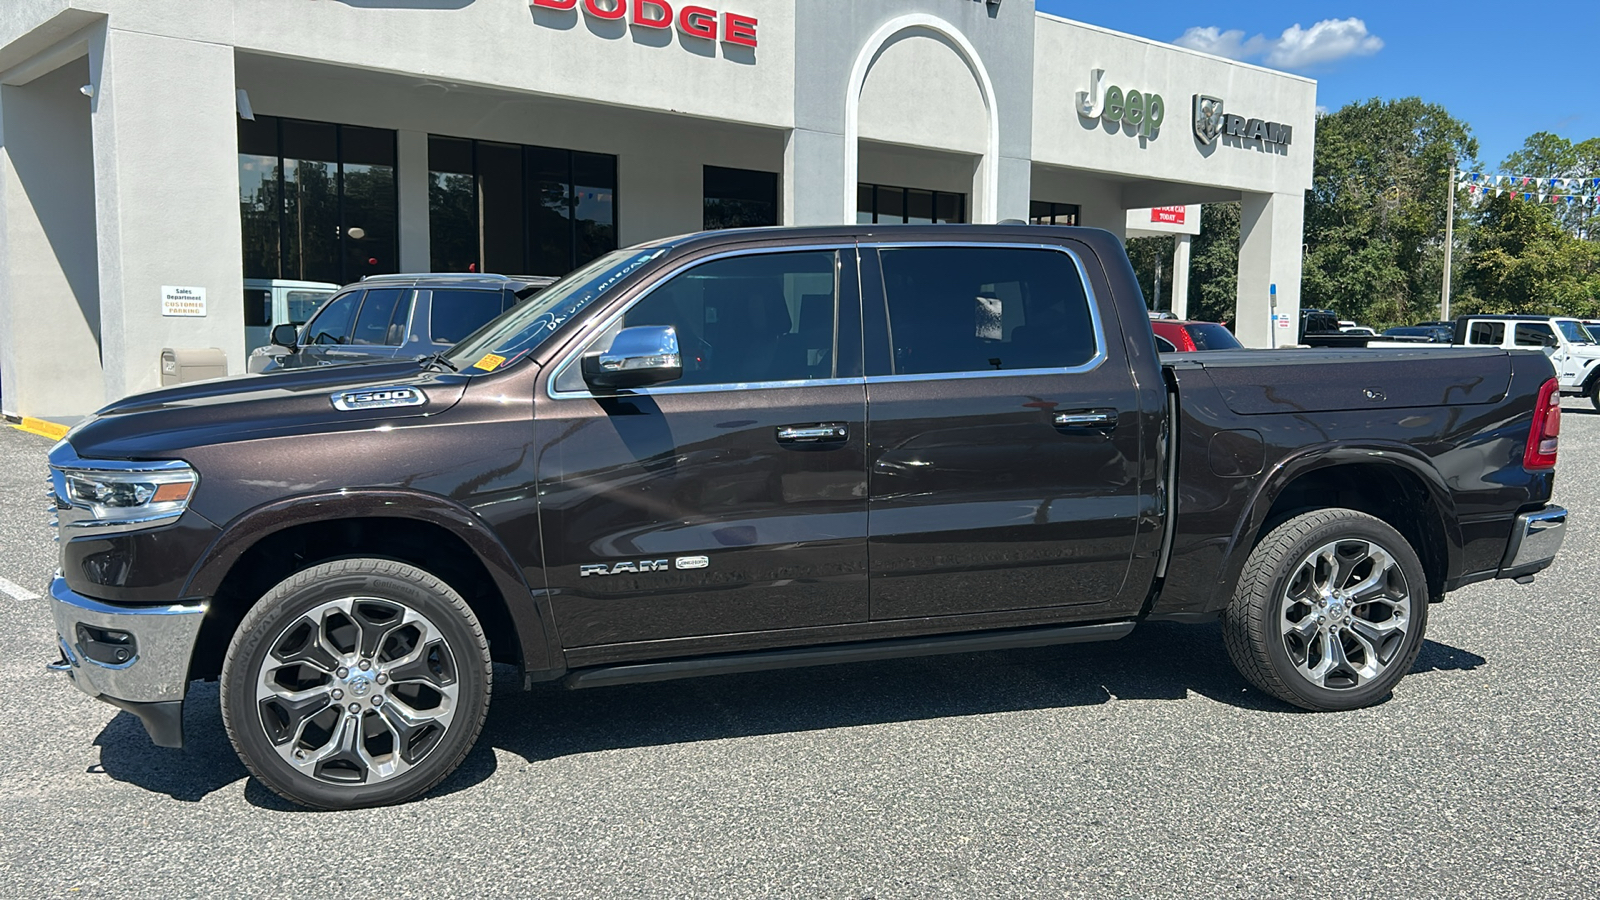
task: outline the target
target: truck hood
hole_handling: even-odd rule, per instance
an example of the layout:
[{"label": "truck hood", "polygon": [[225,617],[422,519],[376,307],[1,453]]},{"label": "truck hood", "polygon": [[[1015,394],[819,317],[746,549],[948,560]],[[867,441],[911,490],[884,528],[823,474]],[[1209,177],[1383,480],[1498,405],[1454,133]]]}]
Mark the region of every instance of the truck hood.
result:
[{"label": "truck hood", "polygon": [[[470,378],[452,373],[420,369],[415,360],[401,362],[338,366],[238,376],[177,386],[130,396],[105,407],[71,430],[65,438],[82,458],[131,459],[179,456],[185,448],[305,433],[368,429],[384,423],[438,415],[458,403]],[[418,405],[382,405],[398,396]],[[335,406],[334,398],[353,393],[343,409]],[[405,389],[396,395],[382,390],[390,388]]]}]

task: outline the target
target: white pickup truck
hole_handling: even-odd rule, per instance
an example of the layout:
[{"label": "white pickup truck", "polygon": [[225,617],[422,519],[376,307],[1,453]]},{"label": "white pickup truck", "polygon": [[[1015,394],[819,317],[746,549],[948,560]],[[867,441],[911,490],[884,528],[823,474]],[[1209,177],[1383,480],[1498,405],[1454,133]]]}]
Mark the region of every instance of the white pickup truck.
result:
[{"label": "white pickup truck", "polygon": [[1453,345],[1471,347],[1499,347],[1509,349],[1543,349],[1555,368],[1563,396],[1587,396],[1596,409],[1600,411],[1600,346],[1579,319],[1568,317],[1550,316],[1474,315],[1456,319]]}]

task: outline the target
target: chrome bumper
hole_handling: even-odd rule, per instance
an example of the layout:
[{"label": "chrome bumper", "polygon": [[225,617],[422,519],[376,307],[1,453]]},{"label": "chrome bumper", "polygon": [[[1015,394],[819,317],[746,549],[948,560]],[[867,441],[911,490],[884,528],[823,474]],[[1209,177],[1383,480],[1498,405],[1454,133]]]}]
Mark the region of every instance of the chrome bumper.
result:
[{"label": "chrome bumper", "polygon": [[207,608],[207,603],[138,607],[114,605],[77,595],[59,575],[50,584],[51,604],[62,660],[47,667],[65,673],[83,692],[138,714],[158,746],[181,746],[181,704],[186,692],[189,666],[198,632]]},{"label": "chrome bumper", "polygon": [[1516,522],[1498,577],[1503,578],[1520,578],[1530,576],[1551,564],[1563,544],[1568,514],[1567,509],[1552,505],[1538,511],[1519,515]]}]

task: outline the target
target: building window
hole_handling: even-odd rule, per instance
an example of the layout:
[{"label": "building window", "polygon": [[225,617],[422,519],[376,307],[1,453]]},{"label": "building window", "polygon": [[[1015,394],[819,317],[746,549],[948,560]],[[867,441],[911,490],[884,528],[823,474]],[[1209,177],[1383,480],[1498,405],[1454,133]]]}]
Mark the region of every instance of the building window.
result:
[{"label": "building window", "polygon": [[398,212],[395,131],[263,116],[239,122],[240,201],[245,277],[348,283],[367,275],[397,272]]},{"label": "building window", "polygon": [[611,155],[438,136],[429,136],[430,232],[430,266],[440,272],[482,271],[506,274],[561,275],[617,247],[616,210],[617,162]]},{"label": "building window", "polygon": [[961,194],[862,183],[858,187],[858,224],[898,223],[915,224],[953,224],[966,222],[966,196]]},{"label": "building window", "polygon": [[1075,204],[1067,204],[1036,201],[1032,201],[1030,205],[1030,224],[1039,225],[1070,225],[1074,226],[1079,224],[1080,206]]},{"label": "building window", "polygon": [[778,197],[779,177],[777,173],[711,166],[703,168],[704,230],[714,230],[730,228],[774,226],[778,224]]}]

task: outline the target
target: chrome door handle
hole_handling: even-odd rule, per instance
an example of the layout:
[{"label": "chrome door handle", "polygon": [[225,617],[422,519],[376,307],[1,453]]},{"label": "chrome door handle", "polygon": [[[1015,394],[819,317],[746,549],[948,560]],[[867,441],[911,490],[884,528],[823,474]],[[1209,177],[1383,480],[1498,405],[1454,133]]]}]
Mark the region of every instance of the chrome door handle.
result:
[{"label": "chrome door handle", "polygon": [[1085,411],[1063,412],[1054,414],[1054,424],[1059,427],[1114,427],[1116,423],[1116,413],[1112,410],[1083,410]]},{"label": "chrome door handle", "polygon": [[781,442],[805,442],[840,441],[848,439],[848,425],[841,423],[823,423],[825,424],[782,426],[777,429],[777,440]]}]

